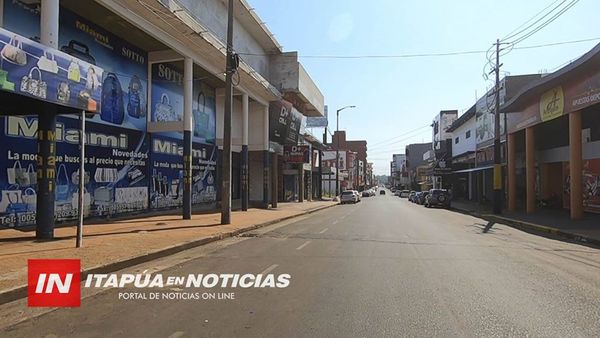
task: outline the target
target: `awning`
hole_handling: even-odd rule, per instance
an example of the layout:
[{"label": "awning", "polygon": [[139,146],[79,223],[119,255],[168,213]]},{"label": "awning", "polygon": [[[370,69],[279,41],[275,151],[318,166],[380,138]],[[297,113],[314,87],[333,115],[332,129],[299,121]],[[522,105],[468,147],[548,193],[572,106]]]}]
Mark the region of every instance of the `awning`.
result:
[{"label": "awning", "polygon": [[478,171],[482,170],[493,169],[494,165],[488,165],[486,166],[473,168],[461,170],[451,172],[453,173],[466,173]]}]

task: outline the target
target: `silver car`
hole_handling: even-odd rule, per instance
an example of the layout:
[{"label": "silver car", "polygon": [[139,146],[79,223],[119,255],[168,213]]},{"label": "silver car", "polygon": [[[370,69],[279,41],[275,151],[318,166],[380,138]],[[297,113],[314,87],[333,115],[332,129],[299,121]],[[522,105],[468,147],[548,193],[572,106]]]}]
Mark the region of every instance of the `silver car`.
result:
[{"label": "silver car", "polygon": [[352,203],[356,203],[358,202],[358,198],[357,193],[356,193],[352,190],[347,190],[342,192],[340,198],[340,202],[341,204]]}]

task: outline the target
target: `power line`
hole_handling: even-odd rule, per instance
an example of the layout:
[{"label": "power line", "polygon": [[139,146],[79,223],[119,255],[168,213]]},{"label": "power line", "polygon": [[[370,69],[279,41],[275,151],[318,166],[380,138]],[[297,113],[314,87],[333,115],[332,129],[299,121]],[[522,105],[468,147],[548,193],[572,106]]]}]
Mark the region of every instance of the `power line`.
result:
[{"label": "power line", "polygon": [[[326,59],[371,59],[376,58],[383,59],[406,58],[433,57],[454,56],[474,54],[486,54],[489,50],[471,50],[469,51],[456,51],[433,53],[400,54],[351,55],[298,55],[299,58]],[[540,48],[560,45],[580,43],[600,40],[600,37],[591,38],[556,42],[528,46],[516,47],[511,48],[515,50]],[[260,56],[272,56],[272,54],[248,53],[240,52],[239,55]],[[294,55],[290,55],[282,54],[283,57],[297,57]]]},{"label": "power line", "polygon": [[398,138],[411,133],[425,128],[430,127],[430,125],[426,125],[420,127],[404,133],[385,140],[377,142],[369,146],[370,147],[376,147],[381,144],[390,142],[391,141]]},{"label": "power line", "polygon": [[564,8],[549,19],[534,29],[532,31],[512,42],[515,45],[523,41],[536,33],[554,21],[559,17],[566,12],[576,4],[580,1],[578,0],[573,0]]},{"label": "power line", "polygon": [[[555,0],[554,2],[547,6],[539,12],[537,13],[523,24],[518,27],[514,30],[507,34],[507,36],[503,37],[500,41],[504,41],[512,38],[520,34],[533,26],[557,9],[564,3],[568,0]],[[537,17],[544,12],[549,8],[558,2],[558,1],[562,2],[559,4],[551,10],[526,27],[520,30],[519,29]],[[519,31],[515,33],[518,29]]]}]

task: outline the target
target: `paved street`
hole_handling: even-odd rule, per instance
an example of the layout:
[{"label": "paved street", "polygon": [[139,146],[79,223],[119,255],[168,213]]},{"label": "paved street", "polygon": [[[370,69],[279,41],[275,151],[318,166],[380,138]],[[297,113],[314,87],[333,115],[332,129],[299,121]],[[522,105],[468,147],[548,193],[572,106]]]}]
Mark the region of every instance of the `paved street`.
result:
[{"label": "paved street", "polygon": [[334,207],[283,225],[270,227],[194,250],[182,261],[163,271],[163,275],[181,275],[205,273],[290,273],[291,286],[281,289],[227,289],[218,291],[235,292],[235,300],[187,301],[117,300],[118,290],[108,290],[84,298],[80,308],[56,310],[11,327],[0,333],[4,337],[66,336],[81,337],[109,336],[136,337],[254,336],[351,337],[418,336],[600,336],[600,250],[538,237],[496,224],[488,234],[482,234],[483,220],[441,209],[427,209],[394,196],[389,195],[366,198],[359,204]]}]

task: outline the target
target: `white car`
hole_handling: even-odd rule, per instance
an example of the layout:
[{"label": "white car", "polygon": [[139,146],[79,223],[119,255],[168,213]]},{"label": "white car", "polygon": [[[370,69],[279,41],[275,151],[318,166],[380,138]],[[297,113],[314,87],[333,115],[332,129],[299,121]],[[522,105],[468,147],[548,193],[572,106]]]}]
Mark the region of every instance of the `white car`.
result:
[{"label": "white car", "polygon": [[347,191],[343,191],[340,196],[340,202],[341,204],[352,203],[357,203],[359,200],[356,192],[352,190],[345,190]]},{"label": "white car", "polygon": [[356,190],[352,190],[356,196],[357,200],[357,202],[360,202],[361,200],[361,194]]}]

